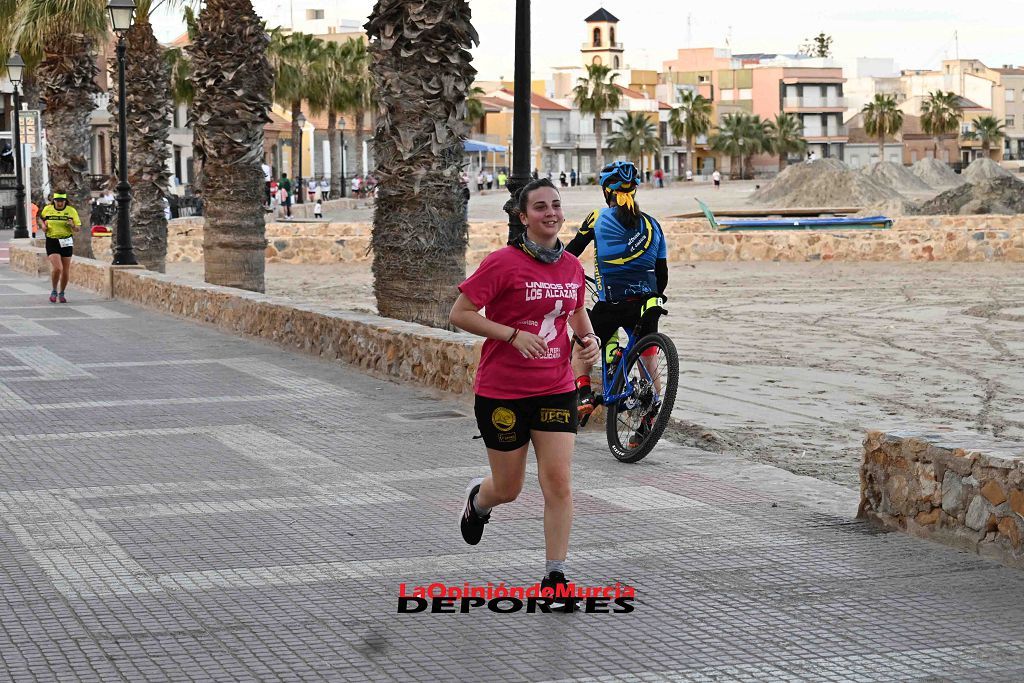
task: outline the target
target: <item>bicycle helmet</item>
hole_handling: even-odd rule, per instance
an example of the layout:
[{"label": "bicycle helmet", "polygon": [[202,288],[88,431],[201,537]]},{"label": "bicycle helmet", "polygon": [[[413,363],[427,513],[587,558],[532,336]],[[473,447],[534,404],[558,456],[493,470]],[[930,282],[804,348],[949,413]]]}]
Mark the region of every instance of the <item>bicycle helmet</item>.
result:
[{"label": "bicycle helmet", "polygon": [[634,200],[634,196],[641,181],[640,175],[636,167],[632,162],[624,161],[615,161],[603,168],[599,176],[606,202],[609,202],[614,194],[616,204],[626,208],[632,213],[636,213],[637,209]]}]

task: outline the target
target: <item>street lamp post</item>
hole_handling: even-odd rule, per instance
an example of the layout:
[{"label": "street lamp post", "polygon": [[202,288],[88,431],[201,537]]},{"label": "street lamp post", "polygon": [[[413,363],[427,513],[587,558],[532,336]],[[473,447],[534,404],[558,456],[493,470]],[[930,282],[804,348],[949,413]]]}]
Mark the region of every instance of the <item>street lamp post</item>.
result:
[{"label": "street lamp post", "polygon": [[113,252],[113,265],[138,265],[133,249],[131,238],[129,209],[131,200],[131,187],[128,180],[125,68],[125,56],[126,48],[125,35],[132,25],[136,6],[134,0],[109,0],[107,5],[113,30],[118,36],[117,52],[119,96],[118,108],[119,136],[119,182],[117,186],[118,198],[118,211],[117,230]]},{"label": "street lamp post", "polygon": [[22,81],[25,64],[20,55],[16,52],[9,59],[7,63],[8,76],[13,86],[13,95],[14,113],[13,132],[14,138],[13,142],[15,162],[16,182],[16,227],[13,238],[29,238],[25,209],[25,200],[26,196],[24,182],[22,162],[22,148],[20,130],[20,96],[18,87]]},{"label": "street lamp post", "polygon": [[339,197],[346,198],[346,145],[344,133],[345,120],[344,116],[340,116],[338,121],[340,141],[340,168],[341,172]]},{"label": "street lamp post", "polygon": [[508,181],[510,197],[504,207],[509,216],[508,242],[511,242],[526,231],[520,219],[517,202],[517,194],[530,180],[531,114],[530,0],[516,0],[515,58],[514,62],[513,153],[511,176]]},{"label": "street lamp post", "polygon": [[303,175],[303,130],[306,122],[306,118],[300,111],[295,120],[299,128],[299,143],[297,152],[298,156],[298,172],[296,180],[297,192],[298,190],[297,204],[304,204]]}]

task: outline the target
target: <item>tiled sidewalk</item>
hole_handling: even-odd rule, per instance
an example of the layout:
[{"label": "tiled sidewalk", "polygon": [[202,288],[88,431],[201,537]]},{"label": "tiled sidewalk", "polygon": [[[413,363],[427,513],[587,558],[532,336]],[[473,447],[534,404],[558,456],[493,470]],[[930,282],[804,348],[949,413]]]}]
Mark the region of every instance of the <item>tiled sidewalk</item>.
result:
[{"label": "tiled sidewalk", "polygon": [[0,680],[520,680],[851,681],[1024,679],[1024,574],[946,548],[872,529],[851,519],[856,497],[846,489],[666,443],[640,464],[622,465],[609,456],[599,432],[581,436],[574,473],[577,514],[570,557],[572,579],[584,584],[630,583],[639,593],[632,614],[497,614],[478,608],[467,614],[397,614],[398,584],[530,584],[539,579],[543,563],[541,498],[533,466],[521,501],[496,511],[479,547],[464,546],[456,525],[464,483],[487,467],[468,407],[329,364],[71,290],[69,305],[49,305],[46,284],[1,267],[0,286]]}]

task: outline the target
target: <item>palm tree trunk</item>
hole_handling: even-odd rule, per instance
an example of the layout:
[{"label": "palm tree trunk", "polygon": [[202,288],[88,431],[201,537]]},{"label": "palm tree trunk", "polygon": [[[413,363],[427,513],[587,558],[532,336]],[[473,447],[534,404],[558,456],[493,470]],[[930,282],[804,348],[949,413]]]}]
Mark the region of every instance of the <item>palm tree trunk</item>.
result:
[{"label": "palm tree trunk", "polygon": [[168,69],[162,53],[163,49],[157,41],[151,23],[139,18],[127,34],[126,82],[134,84],[127,91],[126,106],[129,159],[128,178],[132,188],[130,211],[131,231],[134,251],[140,264],[151,270],[164,272],[167,247],[167,222],[164,209],[170,175],[167,163],[169,156],[169,129],[171,122],[171,106]]},{"label": "palm tree trunk", "polygon": [[786,164],[786,152],[781,152],[779,155],[778,171],[781,173],[785,168]]},{"label": "palm tree trunk", "polygon": [[938,160],[939,139],[940,140],[939,136],[934,136],[933,139],[934,144],[934,148],[933,153],[935,160]]},{"label": "palm tree trunk", "polygon": [[604,154],[602,140],[601,120],[599,115],[595,115],[595,130],[596,152],[596,165],[595,174],[599,174],[604,167]]},{"label": "palm tree trunk", "polygon": [[884,132],[880,132],[879,137],[878,147],[879,153],[879,162],[884,161]]},{"label": "palm tree trunk", "polygon": [[302,145],[302,131],[299,126],[297,119],[302,112],[301,105],[301,101],[293,101],[291,115],[292,120],[291,127],[291,162],[290,164],[292,176],[293,190],[300,193],[302,190],[300,181],[302,176],[302,170],[299,165],[300,149]]},{"label": "palm tree trunk", "polygon": [[356,175],[363,177],[365,173],[363,162],[363,153],[364,137],[363,122],[366,111],[358,107],[355,111],[355,128],[354,137],[356,160]]},{"label": "palm tree trunk", "polygon": [[342,184],[344,180],[341,176],[341,158],[343,146],[342,134],[337,127],[337,112],[332,109],[328,111],[328,126],[327,133],[331,157],[330,181],[332,192],[337,192],[339,197],[344,189]]},{"label": "palm tree trunk", "polygon": [[264,143],[264,126],[269,120],[273,75],[266,56],[268,41],[261,19],[254,11],[250,0],[207,0],[198,20],[200,30],[195,41],[189,48],[193,61],[193,82],[198,85],[190,116],[195,138],[203,152],[203,192],[205,200],[204,245],[205,278],[206,282],[264,292],[264,252],[266,247],[263,202],[263,175],[261,167]]},{"label": "palm tree trunk", "polygon": [[458,293],[457,286],[464,278],[468,229],[459,179],[464,160],[463,138],[467,130],[462,112],[476,72],[472,67],[470,49],[476,37],[467,0],[425,0],[416,4],[400,0],[377,0],[366,26],[372,56],[370,69],[376,88],[379,111],[374,144],[379,193],[374,214],[372,236],[374,291],[380,315],[448,329],[448,314]]},{"label": "palm tree trunk", "polygon": [[[68,193],[69,204],[77,208],[81,215],[88,216],[91,196],[89,179],[91,126],[89,119],[94,106],[92,96],[100,92],[94,81],[97,73],[92,40],[82,34],[52,35],[47,36],[47,55],[37,70],[40,95],[47,105],[44,115],[47,137],[47,151],[51,189]],[[83,225],[82,237],[75,241],[75,254],[91,259],[93,255],[89,226]]]},{"label": "palm tree trunk", "polygon": [[697,157],[695,147],[695,137],[687,137],[688,164],[691,168],[694,176],[700,175],[697,163]]}]

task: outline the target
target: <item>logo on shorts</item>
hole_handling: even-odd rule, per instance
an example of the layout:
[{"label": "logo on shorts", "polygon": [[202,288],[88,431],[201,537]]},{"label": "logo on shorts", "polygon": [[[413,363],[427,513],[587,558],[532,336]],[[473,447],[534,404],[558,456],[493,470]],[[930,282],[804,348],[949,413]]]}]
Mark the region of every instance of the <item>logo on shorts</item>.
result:
[{"label": "logo on shorts", "polygon": [[492,414],[492,423],[495,428],[503,432],[509,432],[515,427],[516,421],[515,413],[510,409],[503,407],[497,407]]},{"label": "logo on shorts", "polygon": [[563,409],[542,408],[540,412],[540,421],[547,423],[557,423],[569,425],[570,423],[570,411]]}]

